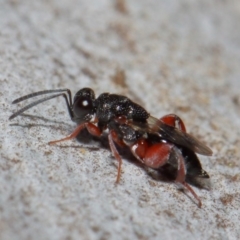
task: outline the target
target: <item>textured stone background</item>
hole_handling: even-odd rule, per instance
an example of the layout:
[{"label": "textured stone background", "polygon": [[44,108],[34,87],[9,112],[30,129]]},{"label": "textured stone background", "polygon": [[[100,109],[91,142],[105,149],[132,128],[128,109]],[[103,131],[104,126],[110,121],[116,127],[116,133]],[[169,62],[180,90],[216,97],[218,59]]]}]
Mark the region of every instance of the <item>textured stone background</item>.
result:
[{"label": "textured stone background", "polygon": [[[199,0],[148,0],[97,0],[93,1],[65,0],[32,1],[0,0],[0,120],[1,124],[0,153],[0,239],[203,239],[240,239],[240,195],[239,191],[240,173],[240,34],[239,28],[240,16],[240,1]],[[25,104],[11,105],[13,99],[22,95],[44,89],[70,88],[74,93],[79,89],[87,86],[93,88],[97,95],[107,91],[126,95],[146,107],[151,114],[157,117],[174,112],[182,117],[189,131],[213,149],[214,157],[200,157],[204,168],[211,175],[212,191],[194,188],[204,204],[201,210],[187,196],[177,190],[173,183],[154,180],[144,168],[137,165],[129,154],[124,155],[121,183],[117,186],[114,185],[117,165],[105,143],[88,138],[84,142],[74,140],[54,146],[47,145],[48,141],[61,138],[71,132],[75,126],[69,119],[63,98],[52,100],[28,111],[25,116],[21,116],[10,122],[8,116]]]}]

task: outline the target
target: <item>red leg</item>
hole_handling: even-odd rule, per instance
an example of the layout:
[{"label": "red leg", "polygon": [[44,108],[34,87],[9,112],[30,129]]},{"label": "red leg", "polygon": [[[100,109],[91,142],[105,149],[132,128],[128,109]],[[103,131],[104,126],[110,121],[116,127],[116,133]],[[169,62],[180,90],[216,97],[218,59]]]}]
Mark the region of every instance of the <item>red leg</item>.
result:
[{"label": "red leg", "polygon": [[134,144],[130,147],[131,151],[136,158],[142,162],[147,166],[154,169],[157,169],[166,164],[169,158],[173,145],[168,143],[164,143],[162,142],[153,144],[150,146],[146,139],[140,139]]},{"label": "red leg", "polygon": [[177,178],[176,176],[175,182],[178,183],[183,184],[181,183],[185,182],[186,169],[185,166],[184,159],[181,152],[178,148],[174,147],[173,150],[175,153],[177,157],[178,167]]},{"label": "red leg", "polygon": [[56,143],[68,140],[75,138],[81,131],[83,129],[86,127],[85,124],[85,123],[78,125],[76,129],[68,136],[64,138],[59,140],[51,141],[48,143],[51,145],[56,144]]},{"label": "red leg", "polygon": [[184,132],[186,132],[186,128],[181,118],[174,114],[169,114],[167,115],[166,115],[161,118],[160,119],[160,120],[169,125],[175,127],[180,130]]},{"label": "red leg", "polygon": [[193,196],[198,202],[198,205],[201,209],[202,204],[200,198],[198,196],[190,186],[185,182],[186,170],[185,166],[184,159],[181,152],[178,148],[174,147],[173,150],[174,150],[177,157],[178,165],[178,169],[177,176],[175,182],[178,186],[185,190],[187,189]]},{"label": "red leg", "polygon": [[77,137],[77,136],[81,131],[82,130],[85,128],[87,128],[87,129],[91,135],[98,136],[102,135],[101,134],[101,132],[99,128],[93,124],[91,123],[84,123],[79,125],[78,125],[76,129],[68,136],[62,139],[49,142],[50,145],[53,145],[59,142],[66,141]]},{"label": "red leg", "polygon": [[183,184],[186,189],[190,192],[192,193],[192,194],[198,202],[198,207],[201,208],[202,204],[202,203],[199,197],[198,196],[190,186],[185,182]]},{"label": "red leg", "polygon": [[177,176],[175,180],[176,184],[183,189],[190,191],[191,193],[198,202],[198,206],[201,207],[201,201],[197,195],[191,187],[185,182],[186,170],[184,160],[181,152],[179,149],[168,143],[158,143],[151,145],[153,146],[148,146],[147,140],[143,139],[141,139],[136,143],[131,146],[131,150],[134,156],[135,156],[142,162],[147,166],[154,169],[159,169],[159,168],[167,163],[169,159],[171,153],[173,150],[177,159],[178,168],[177,172]]},{"label": "red leg", "polygon": [[112,129],[109,133],[108,138],[109,143],[111,151],[114,156],[118,162],[118,171],[117,176],[116,183],[119,183],[120,179],[121,171],[122,160],[118,152],[114,143],[114,139],[116,134]]},{"label": "red leg", "polygon": [[131,146],[130,149],[132,153],[139,161],[143,162],[143,159],[149,146],[148,141],[147,143],[146,139],[139,139],[136,143]]},{"label": "red leg", "polygon": [[175,181],[178,183],[183,183],[185,180],[186,171],[183,157],[180,150],[172,145],[173,144],[165,143],[156,143],[149,147],[148,148],[146,140],[140,140],[135,144],[131,147],[131,152],[147,166],[154,169],[158,169],[162,166],[166,164],[169,159],[171,152],[174,151],[177,157],[178,165],[178,173]]},{"label": "red leg", "polygon": [[91,123],[85,123],[85,126],[90,134],[94,136],[100,137],[102,133],[98,127]]},{"label": "red leg", "polygon": [[154,169],[158,169],[162,166],[166,164],[169,159],[170,154],[173,147],[173,145],[168,143],[157,143],[155,144],[154,144],[148,148],[143,159],[144,164],[149,167]]},{"label": "red leg", "polygon": [[121,147],[125,147],[126,146],[123,141],[119,139],[117,133],[113,130],[112,129],[111,134],[112,138],[115,143],[116,143]]},{"label": "red leg", "polygon": [[[200,199],[196,193],[194,191],[185,181],[185,179],[186,171],[183,157],[180,151],[181,150],[179,150],[175,148],[175,152],[177,152],[178,156],[178,172],[177,177],[175,181],[178,185],[180,185],[183,189],[187,189],[194,197],[198,202],[198,205],[201,209],[202,204]],[[169,125],[175,127],[184,132],[186,132],[186,128],[181,118],[174,114],[170,114],[162,117],[160,120]]]}]

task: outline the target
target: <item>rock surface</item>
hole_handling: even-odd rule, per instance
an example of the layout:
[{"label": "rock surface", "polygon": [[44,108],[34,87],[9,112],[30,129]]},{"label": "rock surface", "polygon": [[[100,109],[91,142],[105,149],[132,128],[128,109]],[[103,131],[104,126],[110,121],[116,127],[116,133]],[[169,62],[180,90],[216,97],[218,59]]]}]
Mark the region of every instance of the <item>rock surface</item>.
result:
[{"label": "rock surface", "polygon": [[[179,239],[240,239],[240,194],[239,190],[240,174],[240,39],[239,23],[240,19],[240,1],[194,0],[173,1],[115,0],[96,0],[92,1],[68,0],[30,1],[2,0],[0,11],[0,108],[1,112],[0,167],[0,239]],[[97,95],[103,92],[112,92],[126,95],[145,107],[152,115],[159,117],[169,113],[176,113],[183,119],[189,132],[211,147],[214,153],[213,157],[200,157],[203,167],[211,175],[212,189],[208,191],[194,188],[204,204],[201,210],[191,200],[170,182],[158,181],[151,177],[146,170],[138,165],[129,154],[123,154],[123,165],[120,185],[115,186],[116,171],[117,164],[111,154],[105,141],[98,141],[88,138],[84,141],[74,140],[53,146],[47,145],[49,141],[68,135],[75,127],[68,116],[64,99],[55,99],[33,108],[10,122],[7,117],[26,103],[11,105],[12,100],[28,93],[46,89],[69,88],[74,93],[79,89],[86,86],[94,89]]]}]

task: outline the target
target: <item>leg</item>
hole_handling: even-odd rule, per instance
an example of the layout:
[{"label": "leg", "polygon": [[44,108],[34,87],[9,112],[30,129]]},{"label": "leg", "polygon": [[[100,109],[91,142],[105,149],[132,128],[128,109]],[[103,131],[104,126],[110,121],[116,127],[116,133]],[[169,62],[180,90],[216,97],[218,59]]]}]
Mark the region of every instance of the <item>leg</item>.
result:
[{"label": "leg", "polygon": [[170,159],[171,153],[174,153],[174,158],[178,159],[177,160],[177,167],[178,165],[177,172],[177,176],[175,182],[181,184],[186,181],[185,180],[186,171],[184,159],[181,152],[178,148],[173,145],[169,143],[157,143],[155,144],[154,144],[146,150],[145,154],[142,160],[145,165],[149,167],[154,169],[158,169],[162,166],[166,164]]},{"label": "leg", "polygon": [[160,119],[160,120],[169,125],[175,127],[180,130],[184,132],[186,132],[186,128],[181,118],[174,114],[169,114],[167,115],[166,115],[161,118]]},{"label": "leg", "polygon": [[100,137],[102,133],[100,129],[98,127],[91,123],[85,123],[85,126],[90,134],[94,136]]},{"label": "leg", "polygon": [[168,143],[163,143],[163,142],[152,144],[154,145],[149,146],[149,143],[144,139],[140,139],[134,144],[130,147],[131,151],[136,158],[142,162],[148,167],[155,169],[158,169],[162,166],[166,164],[169,158],[173,145]]},{"label": "leg", "polygon": [[177,164],[178,168],[177,172],[177,176],[175,180],[176,183],[179,184],[177,183],[183,184],[181,183],[185,182],[186,171],[184,159],[180,150],[176,147],[174,147],[173,150],[175,154],[175,156],[177,160]]},{"label": "leg", "polygon": [[149,167],[154,169],[158,169],[162,166],[166,164],[170,156],[170,155],[173,145],[168,143],[156,143],[154,144],[148,148],[143,159],[145,165]]},{"label": "leg", "polygon": [[186,189],[190,192],[191,192],[194,197],[198,202],[198,207],[201,208],[202,204],[202,203],[199,197],[198,196],[190,186],[185,182],[183,184]]},{"label": "leg", "polygon": [[202,204],[200,198],[198,196],[190,186],[185,182],[186,170],[184,159],[181,152],[178,148],[174,147],[174,149],[173,149],[176,155],[178,163],[178,169],[177,176],[175,182],[178,186],[185,190],[187,189],[193,196],[197,201],[198,203],[199,208],[201,208]]},{"label": "leg", "polygon": [[101,134],[101,132],[99,128],[93,124],[91,123],[84,123],[79,125],[78,125],[76,129],[68,136],[62,139],[49,142],[50,145],[53,145],[59,142],[60,142],[72,139],[77,137],[77,136],[81,131],[82,130],[86,127],[89,132],[89,133],[95,136],[100,136]]},{"label": "leg", "polygon": [[81,131],[81,130],[85,128],[85,123],[78,125],[76,129],[68,136],[64,138],[59,140],[51,141],[47,144],[52,145],[53,145],[59,142],[60,142],[72,139],[76,137]]},{"label": "leg", "polygon": [[113,130],[109,130],[111,131],[111,135],[114,142],[118,144],[118,146],[123,147],[125,147],[126,146],[122,140],[118,138],[118,137],[117,133]]},{"label": "leg", "polygon": [[117,176],[116,183],[119,183],[121,172],[122,159],[121,158],[118,152],[114,143],[114,136],[116,133],[112,130],[109,132],[108,139],[111,151],[114,156],[118,162],[118,171]]},{"label": "leg", "polygon": [[202,204],[201,201],[197,195],[191,187],[185,182],[186,170],[184,159],[180,150],[176,147],[171,144],[167,143],[156,143],[149,147],[147,141],[143,139],[141,140],[140,140],[136,143],[130,148],[134,156],[135,156],[148,167],[155,169],[159,169],[162,166],[166,164],[169,160],[171,153],[174,153],[174,156],[177,160],[177,165],[178,167],[177,172],[177,176],[175,182],[178,186],[185,190],[187,189],[193,196],[197,201],[200,208]]},{"label": "leg", "polygon": [[130,145],[130,149],[132,153],[137,159],[143,163],[144,162],[143,160],[145,156],[146,152],[149,147],[149,145],[146,139],[139,139],[138,141],[131,146]]}]

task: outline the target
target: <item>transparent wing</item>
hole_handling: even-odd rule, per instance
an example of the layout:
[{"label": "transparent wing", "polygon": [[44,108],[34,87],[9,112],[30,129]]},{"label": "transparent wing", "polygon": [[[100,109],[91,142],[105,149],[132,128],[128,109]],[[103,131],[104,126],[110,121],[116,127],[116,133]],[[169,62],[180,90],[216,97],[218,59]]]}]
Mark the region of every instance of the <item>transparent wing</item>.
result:
[{"label": "transparent wing", "polygon": [[181,131],[174,127],[170,126],[166,124],[160,120],[154,117],[150,116],[147,120],[147,123],[145,123],[131,122],[130,124],[135,130],[144,131],[148,133],[153,134],[158,136],[162,139],[170,142],[187,148],[195,152],[203,155],[210,156],[212,155],[212,150],[203,143],[199,141],[199,140],[187,133]]}]

